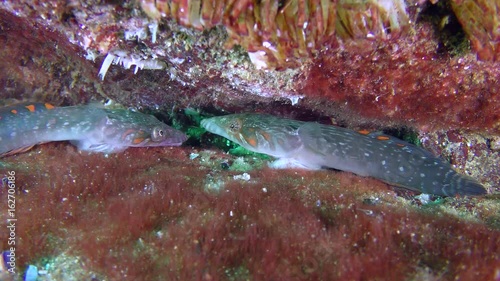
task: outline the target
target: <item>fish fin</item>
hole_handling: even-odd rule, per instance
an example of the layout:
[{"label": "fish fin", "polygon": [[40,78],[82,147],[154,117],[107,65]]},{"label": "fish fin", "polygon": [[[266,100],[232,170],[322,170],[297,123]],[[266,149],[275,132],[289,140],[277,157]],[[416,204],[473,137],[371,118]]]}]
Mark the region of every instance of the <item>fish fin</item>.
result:
[{"label": "fish fin", "polygon": [[109,153],[115,153],[120,152],[126,149],[126,147],[122,146],[115,146],[105,143],[97,143],[91,142],[84,140],[74,140],[70,141],[70,143],[76,146],[79,150],[84,151],[92,152]]},{"label": "fish fin", "polygon": [[476,196],[479,195],[484,195],[488,193],[485,187],[472,177],[465,175],[456,173],[458,174],[455,175],[457,178],[453,187],[448,190],[442,190],[447,193],[451,193],[450,196],[457,195],[455,194],[466,195]]},{"label": "fish fin", "polygon": [[269,167],[275,169],[291,169],[296,168],[300,169],[313,170],[318,170],[322,168],[320,166],[308,165],[304,165],[304,163],[300,162],[293,158],[281,158],[269,163]]},{"label": "fish fin", "polygon": [[28,146],[15,149],[7,152],[0,155],[0,158],[10,156],[16,154],[25,152],[33,148],[36,145],[30,145],[32,146]]},{"label": "fish fin", "polygon": [[305,123],[297,129],[297,133],[304,147],[312,151],[318,155],[326,156],[326,155],[318,141],[322,139],[321,125],[317,123]]},{"label": "fish fin", "polygon": [[406,186],[388,181],[383,181],[387,184],[401,189],[406,189],[415,192],[420,193],[431,194],[441,196],[451,196],[464,195],[475,196],[484,195],[488,193],[487,189],[475,179],[469,176],[457,173],[452,177],[454,177],[452,186],[447,184],[442,186],[441,190],[436,190],[436,187],[426,188],[415,188]]}]

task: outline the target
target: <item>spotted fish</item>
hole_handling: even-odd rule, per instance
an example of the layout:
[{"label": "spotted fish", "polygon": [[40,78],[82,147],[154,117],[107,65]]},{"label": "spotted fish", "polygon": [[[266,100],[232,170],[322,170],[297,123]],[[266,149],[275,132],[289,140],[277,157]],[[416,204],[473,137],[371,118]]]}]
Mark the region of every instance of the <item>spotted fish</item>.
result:
[{"label": "spotted fish", "polygon": [[83,151],[110,153],[118,152],[130,147],[167,146],[177,146],[187,139],[185,134],[166,125],[153,116],[123,109],[107,109],[93,105],[87,105],[63,107],[55,107],[47,103],[32,103],[28,104],[21,104],[0,108],[0,155],[5,156],[24,151],[37,144],[54,141],[69,141]]},{"label": "spotted fish", "polygon": [[458,173],[445,161],[432,155],[430,152],[399,139],[378,133],[358,132],[339,127],[279,118],[270,115],[248,114],[235,114],[201,120],[201,125],[211,133],[217,134],[237,143],[251,151],[267,154],[279,159],[270,166],[276,168],[297,167],[312,169],[331,168],[354,173],[361,176],[374,177],[392,185],[403,187],[415,191],[443,196],[468,195],[479,195],[487,193],[485,188],[475,180],[469,177]]}]

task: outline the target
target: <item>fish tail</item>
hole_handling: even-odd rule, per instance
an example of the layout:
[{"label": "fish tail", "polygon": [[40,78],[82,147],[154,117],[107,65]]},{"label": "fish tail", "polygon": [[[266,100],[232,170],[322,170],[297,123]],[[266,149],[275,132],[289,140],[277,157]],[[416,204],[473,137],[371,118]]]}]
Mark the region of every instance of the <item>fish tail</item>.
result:
[{"label": "fish tail", "polygon": [[445,195],[452,196],[459,194],[464,195],[483,195],[487,193],[486,188],[476,180],[468,176],[456,173],[452,177],[449,185],[445,185],[442,190]]}]

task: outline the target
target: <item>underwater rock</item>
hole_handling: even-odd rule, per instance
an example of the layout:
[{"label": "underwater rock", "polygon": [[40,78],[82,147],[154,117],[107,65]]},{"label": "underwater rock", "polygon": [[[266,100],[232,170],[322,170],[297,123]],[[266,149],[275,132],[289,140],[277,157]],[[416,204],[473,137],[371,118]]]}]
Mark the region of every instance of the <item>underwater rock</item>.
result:
[{"label": "underwater rock", "polygon": [[[447,198],[429,203],[397,196],[380,181],[332,171],[313,171],[254,169],[264,161],[254,156],[237,156],[207,148],[213,144],[201,141],[187,147],[136,149],[110,155],[80,153],[71,145],[53,142],[1,161],[0,175],[16,170],[19,225],[17,233],[19,266],[31,264],[48,270],[54,279],[67,280],[69,270],[75,280],[103,279],[118,280],[159,279],[291,279],[295,280],[328,279],[344,280],[375,279],[493,279],[498,277],[500,234],[498,195],[494,193],[483,198]],[[61,1],[8,0],[0,3],[1,48],[0,55],[0,100],[4,106],[10,99],[51,102],[57,105],[78,105],[111,99],[125,106],[160,115],[165,120],[185,121],[178,111],[191,107],[212,114],[240,112],[270,113],[293,119],[341,124],[353,128],[413,128],[428,141],[424,147],[431,148],[488,185],[489,190],[498,192],[499,166],[498,152],[488,149],[488,142],[499,135],[499,68],[496,61],[479,62],[465,47],[462,52],[450,52],[440,40],[439,18],[426,19],[419,13],[431,5],[424,1],[405,1],[407,15],[368,14],[381,9],[371,0],[364,6],[357,1],[341,1],[363,6],[363,15],[345,30],[356,30],[357,38],[330,32],[331,21],[310,21],[304,30],[305,19],[293,18],[295,32],[324,29],[324,34],[307,33],[307,37],[297,37],[299,49],[289,48],[280,41],[257,41],[260,49],[273,54],[274,44],[284,47],[278,60],[297,66],[279,71],[257,69],[248,56],[248,50],[236,44],[229,51],[223,43],[232,40],[240,30],[253,32],[240,17],[252,16],[240,9],[229,22],[235,32],[231,35],[222,24],[202,31],[187,24],[193,14],[180,14],[179,21],[146,14],[138,1]],[[104,82],[97,76],[108,54],[126,59],[108,68]],[[327,3],[319,10],[306,9],[302,15],[313,16],[333,8],[330,1],[310,1],[306,3]],[[199,1],[142,1],[150,4],[170,3],[202,8]],[[146,64],[163,69],[122,69],[136,62]],[[305,2],[293,1],[285,9],[296,9]],[[242,8],[254,1],[232,1]],[[453,128],[463,139],[446,135]],[[234,179],[246,171],[249,181]],[[385,39],[375,40],[368,32],[376,32]],[[263,23],[274,18],[253,18]],[[6,241],[5,232],[0,232],[0,241]],[[200,157],[189,159],[194,150]],[[357,11],[346,9],[349,17]],[[0,195],[5,198],[5,188],[1,188]],[[322,42],[333,35],[333,41]]]},{"label": "underwater rock", "polygon": [[[28,152],[2,160],[0,175],[4,177],[5,171],[16,170],[16,215],[18,219],[16,233],[16,260],[21,270],[30,264],[46,270],[53,279],[66,280],[71,276],[83,281],[97,275],[98,279],[126,280],[179,279],[291,279],[298,280],[327,279],[332,280],[391,279],[403,276],[416,277],[424,274],[443,279],[468,278],[494,279],[498,271],[500,234],[498,198],[449,198],[421,205],[397,196],[380,181],[332,171],[312,171],[257,169],[250,171],[248,181],[236,178],[241,172],[222,169],[220,160],[235,157],[219,151],[211,151],[211,159],[200,157],[190,160],[191,148],[176,147],[127,150],[122,153],[108,155],[79,153],[69,144],[49,143]],[[205,189],[207,175],[217,178],[220,185],[218,189]],[[5,232],[0,232],[0,241],[5,249]],[[7,189],[1,188],[0,195],[5,198]],[[0,227],[5,227],[6,219],[1,220]]]}]

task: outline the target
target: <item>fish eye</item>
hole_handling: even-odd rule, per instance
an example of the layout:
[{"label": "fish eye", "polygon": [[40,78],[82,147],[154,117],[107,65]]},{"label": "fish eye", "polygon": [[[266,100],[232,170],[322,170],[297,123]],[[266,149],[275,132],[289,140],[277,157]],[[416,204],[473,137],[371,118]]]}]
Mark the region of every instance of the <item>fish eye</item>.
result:
[{"label": "fish eye", "polygon": [[153,129],[152,136],[152,140],[155,141],[159,141],[165,138],[165,132],[162,128],[156,127]]},{"label": "fish eye", "polygon": [[234,121],[232,121],[229,125],[229,127],[228,125],[230,131],[235,132],[239,131],[241,126],[239,122],[236,120]]}]

